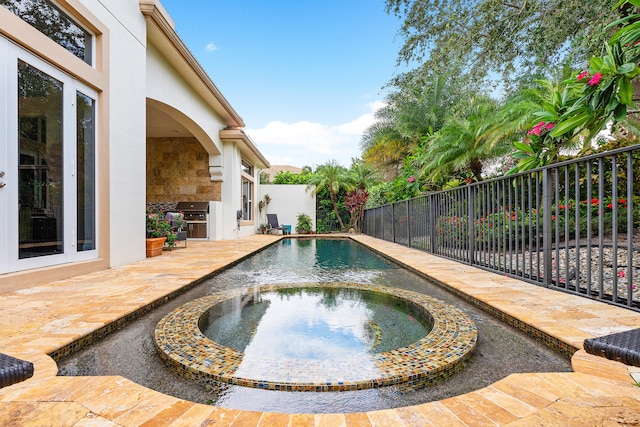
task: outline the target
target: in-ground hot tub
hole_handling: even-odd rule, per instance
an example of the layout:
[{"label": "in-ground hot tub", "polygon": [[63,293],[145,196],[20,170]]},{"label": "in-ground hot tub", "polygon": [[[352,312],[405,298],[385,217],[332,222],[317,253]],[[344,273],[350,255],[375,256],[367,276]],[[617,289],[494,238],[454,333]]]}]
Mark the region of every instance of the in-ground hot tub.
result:
[{"label": "in-ground hot tub", "polygon": [[165,362],[183,377],[203,383],[211,380],[248,387],[285,391],[334,391],[357,390],[395,385],[417,388],[451,376],[460,369],[475,347],[477,339],[477,330],[472,320],[456,307],[425,295],[401,289],[347,282],[321,282],[271,285],[221,292],[194,300],[176,309],[161,320],[155,329],[155,342]]}]

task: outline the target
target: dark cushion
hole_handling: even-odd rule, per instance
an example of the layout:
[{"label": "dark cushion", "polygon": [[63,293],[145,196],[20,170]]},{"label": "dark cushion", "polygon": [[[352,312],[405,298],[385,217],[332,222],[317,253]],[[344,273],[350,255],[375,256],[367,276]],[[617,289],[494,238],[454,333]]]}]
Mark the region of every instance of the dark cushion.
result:
[{"label": "dark cushion", "polygon": [[601,356],[611,360],[619,361],[627,365],[640,367],[640,328],[627,331],[585,340],[583,345],[586,352],[595,355]]},{"label": "dark cushion", "polygon": [[33,376],[34,370],[33,363],[0,353],[0,388],[14,384],[25,380]]}]

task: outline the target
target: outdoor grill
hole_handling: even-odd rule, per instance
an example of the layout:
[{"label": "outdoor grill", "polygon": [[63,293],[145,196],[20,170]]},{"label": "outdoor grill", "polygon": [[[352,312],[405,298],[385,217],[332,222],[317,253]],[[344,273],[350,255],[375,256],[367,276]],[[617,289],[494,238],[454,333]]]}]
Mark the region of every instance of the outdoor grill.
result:
[{"label": "outdoor grill", "polygon": [[176,206],[176,210],[183,213],[186,224],[187,238],[208,238],[209,202],[179,202]]}]

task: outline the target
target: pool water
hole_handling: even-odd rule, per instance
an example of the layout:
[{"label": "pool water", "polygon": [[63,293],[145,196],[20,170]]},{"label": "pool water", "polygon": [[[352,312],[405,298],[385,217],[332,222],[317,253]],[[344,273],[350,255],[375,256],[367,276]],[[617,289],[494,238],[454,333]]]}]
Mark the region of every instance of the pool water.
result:
[{"label": "pool water", "polygon": [[[521,372],[562,372],[571,371],[570,361],[535,340],[501,322],[480,309],[461,300],[451,293],[429,281],[377,255],[356,242],[338,239],[292,239],[281,241],[218,274],[92,345],[59,362],[59,375],[119,375],[157,391],[191,401],[244,410],[292,413],[339,413],[358,412],[420,404],[470,392],[490,385],[511,374]],[[454,305],[470,316],[478,328],[478,345],[463,371],[435,385],[416,390],[393,386],[354,391],[314,393],[264,390],[220,383],[196,384],[181,377],[164,364],[155,345],[154,332],[158,322],[170,312],[193,300],[221,292],[237,290],[252,290],[268,284],[322,282],[344,281],[384,286],[424,294]]]},{"label": "pool water", "polygon": [[233,300],[218,304],[208,310],[200,320],[200,328],[204,335],[217,343],[244,353],[245,358],[273,357],[318,360],[341,359],[388,351],[409,345],[426,336],[431,329],[430,321],[405,301],[386,294],[343,288],[289,288],[266,292],[256,291],[242,307]]},{"label": "pool water", "polygon": [[246,285],[253,284],[275,284],[280,283],[336,281],[371,283],[384,271],[394,269],[394,266],[381,257],[376,255],[365,247],[352,241],[344,239],[297,239],[293,238],[284,240],[245,260],[237,266],[238,270],[246,272]]}]

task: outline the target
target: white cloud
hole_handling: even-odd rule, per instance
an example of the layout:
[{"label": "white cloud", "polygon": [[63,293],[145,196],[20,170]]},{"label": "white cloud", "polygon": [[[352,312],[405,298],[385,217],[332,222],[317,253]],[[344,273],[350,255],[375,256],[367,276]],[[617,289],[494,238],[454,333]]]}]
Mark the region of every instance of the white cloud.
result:
[{"label": "white cloud", "polygon": [[205,47],[206,50],[210,52],[216,51],[218,49],[216,45],[212,42],[209,42]]},{"label": "white cloud", "polygon": [[263,128],[259,129],[246,129],[247,133],[252,139],[271,164],[286,164],[300,167],[305,166],[315,166],[325,163],[329,160],[336,160],[344,166],[349,167],[352,159],[361,155],[359,144],[363,133],[374,121],[374,112],[385,104],[379,100],[367,105],[368,112],[348,122],[337,125],[328,125],[306,121],[287,123],[280,121],[272,121]]}]

